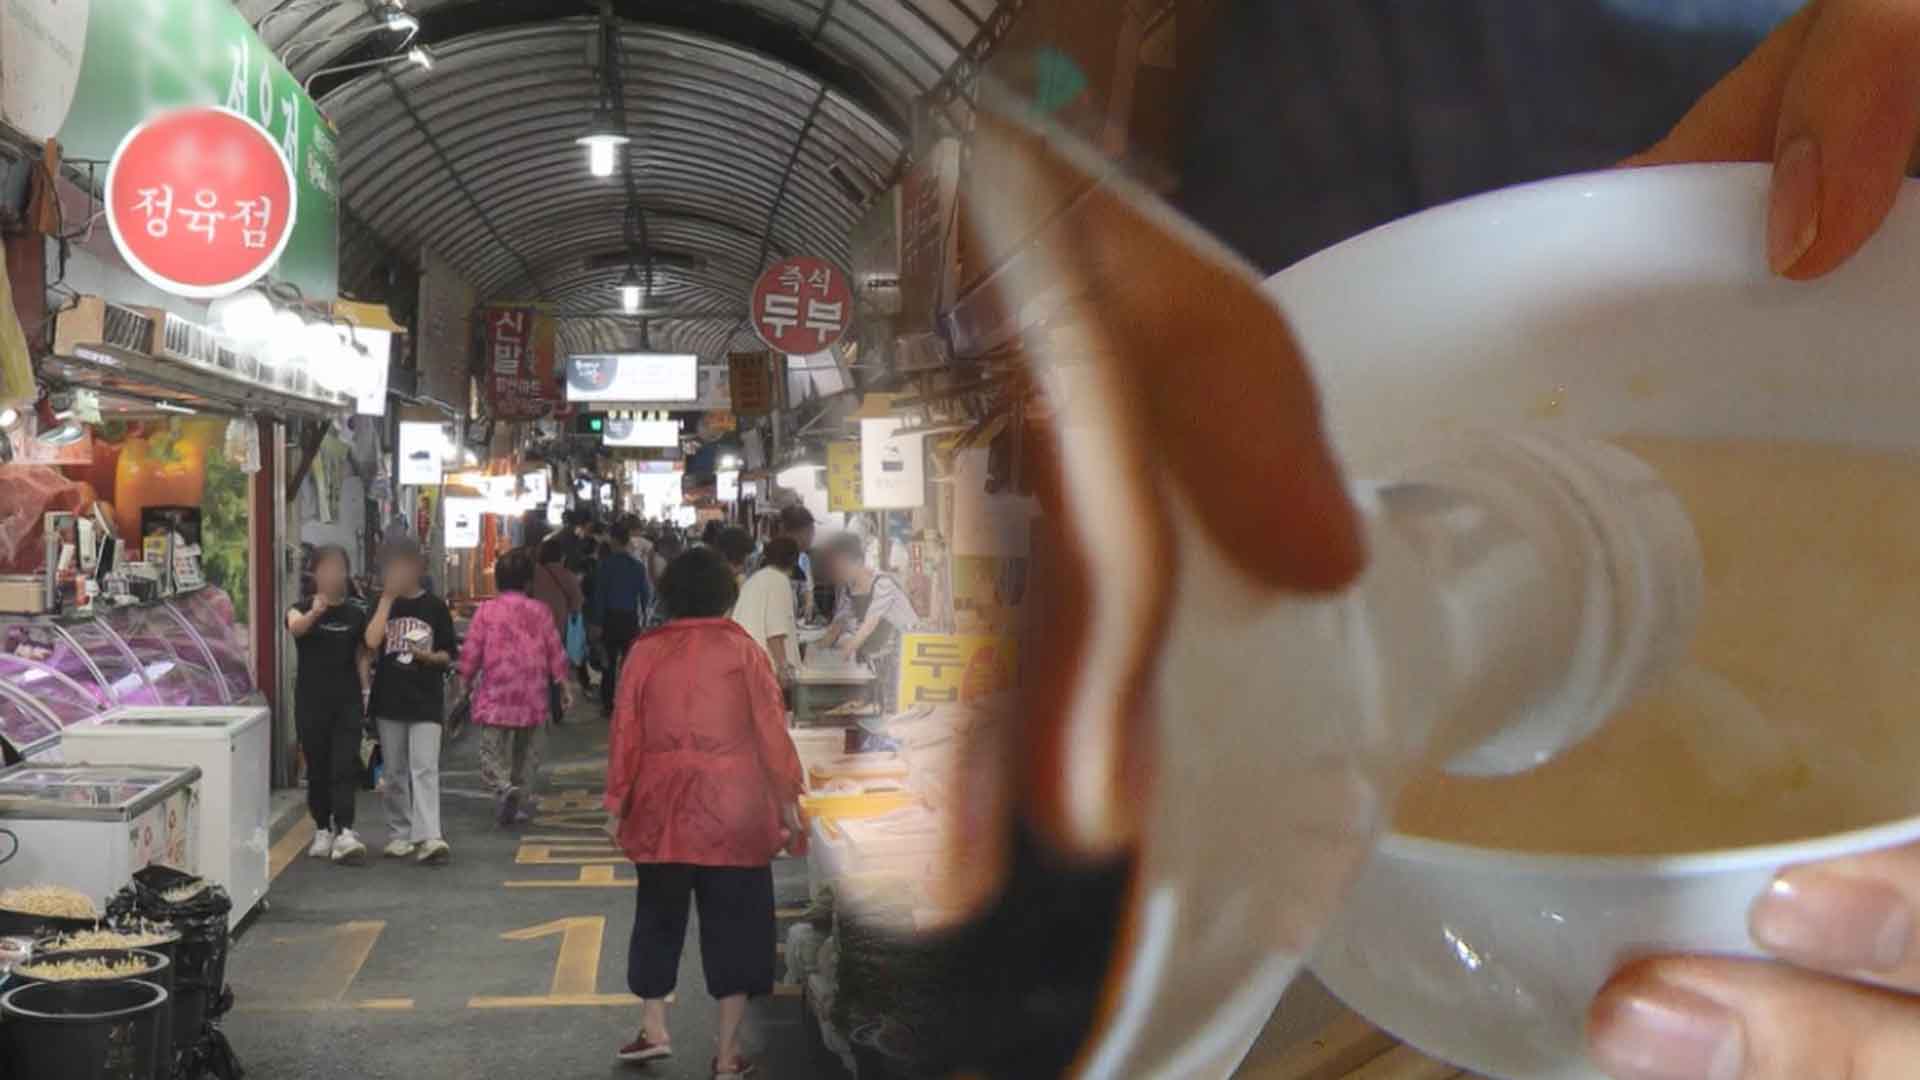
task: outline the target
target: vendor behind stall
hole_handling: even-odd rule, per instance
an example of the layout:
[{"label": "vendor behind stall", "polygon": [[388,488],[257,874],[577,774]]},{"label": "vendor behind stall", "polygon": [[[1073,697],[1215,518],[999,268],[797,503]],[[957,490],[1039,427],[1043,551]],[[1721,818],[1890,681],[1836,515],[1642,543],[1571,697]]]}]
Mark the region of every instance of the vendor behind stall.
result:
[{"label": "vendor behind stall", "polygon": [[828,540],[824,562],[837,591],[832,625],[822,644],[839,648],[849,659],[856,656],[871,663],[877,677],[879,699],[884,713],[894,712],[902,634],[918,628],[920,618],[904,586],[890,575],[878,572],[866,564],[864,544],[857,535],[841,532]]}]

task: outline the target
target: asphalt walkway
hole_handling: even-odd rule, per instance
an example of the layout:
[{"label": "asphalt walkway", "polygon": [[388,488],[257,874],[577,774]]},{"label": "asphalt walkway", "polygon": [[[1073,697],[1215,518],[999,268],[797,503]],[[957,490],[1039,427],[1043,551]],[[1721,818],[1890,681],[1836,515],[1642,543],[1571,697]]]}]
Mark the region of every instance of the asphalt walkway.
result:
[{"label": "asphalt walkway", "polygon": [[[705,1078],[712,1055],[716,1007],[703,991],[696,927],[690,928],[673,1017],[676,1059],[647,1067],[620,1065],[613,1054],[637,1029],[638,1004],[625,990],[626,948],[633,915],[632,869],[601,833],[606,730],[595,706],[582,704],[568,724],[550,732],[541,814],[529,825],[503,830],[492,821],[492,803],[479,782],[476,743],[471,733],[453,747],[445,767],[444,828],[454,853],[450,864],[430,868],[376,857],[387,836],[377,794],[361,793],[361,833],[374,852],[364,867],[342,867],[303,857],[312,829],[305,823],[281,841],[269,909],[248,924],[229,962],[237,1008],[225,1025],[251,1080],[440,1080],[444,1078]],[[765,1077],[782,1080],[820,1076],[806,1051],[795,988],[782,986],[750,1011],[749,1046]],[[795,914],[807,899],[804,860],[776,865],[776,892],[783,915]]]}]

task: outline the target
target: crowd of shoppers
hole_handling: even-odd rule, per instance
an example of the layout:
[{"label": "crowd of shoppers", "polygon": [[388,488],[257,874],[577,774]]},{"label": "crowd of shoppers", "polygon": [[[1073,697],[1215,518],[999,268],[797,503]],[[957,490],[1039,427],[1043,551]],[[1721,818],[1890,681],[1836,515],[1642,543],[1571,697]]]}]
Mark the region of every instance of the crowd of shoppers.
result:
[{"label": "crowd of shoppers", "polygon": [[[557,532],[503,554],[493,566],[497,595],[477,608],[462,641],[446,603],[429,588],[421,546],[405,537],[385,545],[379,561],[380,588],[371,606],[355,595],[348,553],[332,546],[311,553],[305,594],[285,615],[298,654],[297,717],[316,835],[310,855],[342,863],[361,862],[368,849],[355,832],[355,796],[365,773],[361,730],[376,727],[391,857],[436,864],[451,857],[440,816],[440,767],[448,676],[457,668],[478,738],[481,776],[503,827],[532,819],[546,727],[561,720],[592,667],[601,671],[599,699],[609,719],[608,830],[637,868],[636,918],[630,943],[629,986],[642,1001],[641,1031],[617,1056],[631,1062],[672,1055],[667,1000],[674,990],[691,907],[697,905],[707,989],[721,1007],[714,1076],[730,1080],[754,1074],[738,1039],[748,999],[773,989],[774,924],[771,861],[796,838],[802,772],[787,726],[783,690],[801,663],[799,626],[814,613],[813,516],[797,506],[784,511],[761,544],[746,530],[711,521],[692,545],[679,530],[622,519],[608,527],[578,512]],[[869,567],[860,539],[843,534],[829,539],[819,564],[837,594],[826,645],[874,662],[883,688],[892,680],[900,634],[918,622],[904,586]],[[596,645],[596,658],[570,654],[576,638]]]}]

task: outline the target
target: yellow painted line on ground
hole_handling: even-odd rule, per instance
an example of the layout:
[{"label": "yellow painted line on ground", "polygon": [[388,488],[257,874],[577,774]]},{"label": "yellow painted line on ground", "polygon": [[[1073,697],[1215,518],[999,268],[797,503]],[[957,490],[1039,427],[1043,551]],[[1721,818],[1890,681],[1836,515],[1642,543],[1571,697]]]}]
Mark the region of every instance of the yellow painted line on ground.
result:
[{"label": "yellow painted line on ground", "polygon": [[576,836],[550,836],[528,835],[521,838],[521,844],[563,844],[577,847],[596,846],[610,848],[615,846],[612,840],[603,836],[596,838],[591,838]]},{"label": "yellow painted line on ground", "polygon": [[506,888],[624,888],[633,885],[634,878],[618,878],[612,865],[582,865],[577,878],[528,880],[510,880],[503,883]]},{"label": "yellow painted line on ground", "polygon": [[389,1012],[411,1011],[416,1008],[416,999],[409,997],[399,998],[371,998],[356,1002],[347,1002],[316,999],[259,1002],[243,1005],[236,1003],[234,1012],[275,1013],[294,1013],[360,1011]]},{"label": "yellow painted line on ground", "polygon": [[276,880],[284,871],[310,844],[317,830],[310,817],[304,818],[276,843],[272,847],[270,853],[270,880]]},{"label": "yellow painted line on ground", "polygon": [[575,995],[508,996],[504,997],[476,996],[468,1000],[468,1009],[522,1009],[558,1007],[600,1007],[635,1006],[639,1000],[629,994],[588,994]]},{"label": "yellow painted line on ground", "polygon": [[773,997],[798,997],[802,995],[802,988],[799,984],[777,983],[773,988]]},{"label": "yellow painted line on ground", "polygon": [[576,865],[629,863],[629,859],[623,854],[609,852],[607,848],[591,845],[571,845],[523,844],[515,853],[514,863],[518,865]]},{"label": "yellow painted line on ground", "polygon": [[604,811],[598,811],[560,814],[543,814],[533,819],[532,824],[544,828],[555,829],[578,830],[584,833],[604,835],[606,816]]}]

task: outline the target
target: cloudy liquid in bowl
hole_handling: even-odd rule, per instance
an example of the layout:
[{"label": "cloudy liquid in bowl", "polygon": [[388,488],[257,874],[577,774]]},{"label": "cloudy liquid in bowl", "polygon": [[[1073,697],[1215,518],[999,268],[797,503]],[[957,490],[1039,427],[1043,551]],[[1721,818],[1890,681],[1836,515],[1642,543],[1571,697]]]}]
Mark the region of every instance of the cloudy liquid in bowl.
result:
[{"label": "cloudy liquid in bowl", "polygon": [[1702,546],[1707,594],[1689,662],[1580,746],[1526,775],[1479,779],[1427,773],[1410,784],[1397,807],[1394,826],[1402,833],[1488,847],[1571,854],[1664,854],[1789,841],[1869,826],[1920,813],[1920,455],[1787,441],[1621,439],[1617,442],[1653,465],[1687,506]]}]

